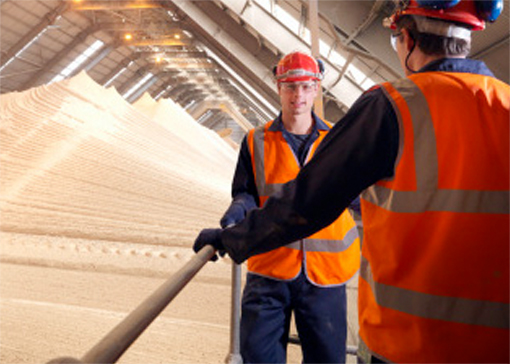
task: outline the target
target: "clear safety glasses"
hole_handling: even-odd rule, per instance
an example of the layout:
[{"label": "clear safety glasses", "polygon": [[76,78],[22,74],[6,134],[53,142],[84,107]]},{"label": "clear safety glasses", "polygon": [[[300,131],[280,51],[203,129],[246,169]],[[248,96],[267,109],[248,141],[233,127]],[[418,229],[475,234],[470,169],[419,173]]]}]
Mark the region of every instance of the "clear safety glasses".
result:
[{"label": "clear safety glasses", "polygon": [[318,83],[314,82],[293,82],[285,83],[287,82],[283,82],[281,83],[280,83],[282,91],[290,93],[294,93],[300,89],[305,93],[309,93],[315,90]]},{"label": "clear safety glasses", "polygon": [[399,38],[402,34],[402,32],[397,32],[399,33],[395,33],[391,34],[390,39],[390,41],[391,45],[395,52],[397,51],[397,44],[398,36]]}]

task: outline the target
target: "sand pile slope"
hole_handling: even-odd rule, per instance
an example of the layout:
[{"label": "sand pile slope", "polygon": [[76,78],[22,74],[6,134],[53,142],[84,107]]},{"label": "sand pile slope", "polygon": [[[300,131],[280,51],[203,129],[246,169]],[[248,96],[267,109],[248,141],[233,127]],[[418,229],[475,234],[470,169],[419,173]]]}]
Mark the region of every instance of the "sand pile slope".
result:
[{"label": "sand pile slope", "polygon": [[212,131],[206,131],[175,105],[171,105],[166,101],[157,103],[153,118],[131,106],[110,90],[106,90],[89,78],[84,72],[74,78],[1,98],[0,154],[2,231],[163,244],[189,245],[201,226],[217,226],[219,218],[229,202],[229,190],[236,157],[235,152]]},{"label": "sand pile slope", "polygon": [[[68,80],[0,97],[0,258],[1,262],[0,299],[0,363],[41,363],[62,355],[80,357],[167,278],[194,255],[190,247],[200,228],[216,225],[230,201],[230,185],[237,154],[216,134],[200,126],[175,104],[160,102],[141,110],[128,104],[113,88],[105,89],[82,73]],[[228,349],[229,260],[206,266],[186,292],[173,305],[174,309],[164,314],[120,362],[150,363],[223,361]],[[210,318],[205,318],[197,298],[208,292],[213,307]]]}]

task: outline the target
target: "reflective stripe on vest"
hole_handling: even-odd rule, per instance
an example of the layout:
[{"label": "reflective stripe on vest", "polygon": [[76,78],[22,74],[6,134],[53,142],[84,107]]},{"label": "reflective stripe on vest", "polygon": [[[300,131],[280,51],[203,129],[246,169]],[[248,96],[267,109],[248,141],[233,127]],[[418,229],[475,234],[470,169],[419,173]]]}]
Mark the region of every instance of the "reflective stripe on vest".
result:
[{"label": "reflective stripe on vest", "polygon": [[[303,240],[294,242],[274,251],[250,258],[248,262],[248,268],[250,272],[268,276],[279,279],[292,279],[299,273],[303,260],[307,265],[307,275],[315,284],[323,285],[343,284],[358,271],[360,253],[358,232],[353,219],[346,210],[334,223],[317,233]],[[262,127],[251,130],[248,139],[248,143],[251,153],[255,179],[262,205],[269,196],[280,191],[284,183],[267,183],[266,178],[267,168],[272,168],[273,176],[280,173],[288,177],[282,182],[286,182],[295,177],[300,168],[297,158],[287,143],[282,142],[289,151],[288,155],[292,155],[295,161],[295,176],[280,165],[276,171],[274,166],[266,166],[266,157],[264,153],[266,131],[272,135],[281,134],[281,132],[268,131],[271,122]],[[321,133],[320,137],[316,140],[308,153],[307,162],[311,157],[325,134]],[[325,273],[320,271],[327,268],[316,265],[325,264],[329,266],[338,266],[338,272]],[[343,266],[339,264],[327,263],[325,261],[341,259],[337,254],[341,254],[345,262]],[[320,258],[313,254],[334,253],[336,255]],[[333,231],[340,232],[340,236],[332,236]],[[322,258],[325,263],[319,263]],[[307,258],[302,255],[306,252]],[[275,259],[276,255],[280,259]]]},{"label": "reflective stripe on vest", "polygon": [[[416,191],[397,191],[376,184],[365,192],[363,198],[387,210],[402,213],[415,213],[423,211],[443,211],[473,213],[490,213],[501,214],[508,213],[510,197],[509,191],[486,191],[464,190],[432,189],[427,187],[438,185],[438,164],[436,150],[436,140],[432,120],[425,97],[410,79],[403,79],[394,85],[405,100],[410,110],[414,133],[427,141],[427,143],[416,143],[414,153],[416,164],[416,180],[417,186]],[[400,137],[400,144],[404,143],[404,139]]]},{"label": "reflective stripe on vest", "polygon": [[[394,178],[374,184],[361,195],[365,234],[359,288],[360,346],[376,357],[392,362],[508,362],[509,348],[509,247],[509,186],[508,176],[510,91],[508,86],[494,79],[480,75],[430,72],[383,85],[383,90],[393,105],[400,126],[399,149]],[[495,165],[488,168],[487,160]]]},{"label": "reflective stripe on vest", "polygon": [[378,304],[382,306],[420,317],[474,325],[478,325],[497,328],[509,329],[509,305],[504,303],[434,295],[408,290],[393,286],[375,282],[373,278],[369,262],[362,256],[360,272],[360,276],[369,284]]}]

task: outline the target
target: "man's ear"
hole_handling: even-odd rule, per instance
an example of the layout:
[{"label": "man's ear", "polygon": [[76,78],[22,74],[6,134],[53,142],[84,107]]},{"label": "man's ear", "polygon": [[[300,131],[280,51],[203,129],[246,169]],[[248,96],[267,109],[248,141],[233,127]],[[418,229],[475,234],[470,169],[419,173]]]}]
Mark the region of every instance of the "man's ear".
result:
[{"label": "man's ear", "polygon": [[403,38],[405,48],[407,52],[411,51],[415,44],[415,41],[413,37],[409,31],[407,30],[409,29],[403,29],[401,30],[404,40]]}]

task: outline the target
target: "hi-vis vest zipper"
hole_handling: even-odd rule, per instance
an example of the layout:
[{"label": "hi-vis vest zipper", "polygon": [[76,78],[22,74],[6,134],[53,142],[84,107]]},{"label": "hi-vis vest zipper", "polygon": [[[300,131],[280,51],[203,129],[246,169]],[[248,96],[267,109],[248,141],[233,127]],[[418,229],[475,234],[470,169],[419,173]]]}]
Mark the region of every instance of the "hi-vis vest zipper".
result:
[{"label": "hi-vis vest zipper", "polygon": [[[311,282],[321,286],[340,285],[344,284],[355,275],[360,266],[360,244],[356,225],[352,217],[346,209],[337,220],[327,227],[307,238],[290,244],[272,251],[254,256],[248,259],[248,271],[260,275],[282,280],[289,280],[298,276],[303,266],[306,275]],[[295,178],[299,172],[300,166],[297,158],[279,130],[271,130],[272,121],[249,132],[247,139],[252,161],[257,188],[262,206],[270,195],[278,191],[283,184]],[[320,135],[311,147],[307,158],[308,162],[327,132],[319,130]]]},{"label": "hi-vis vest zipper", "polygon": [[364,226],[364,240],[359,285],[360,348],[365,355],[374,355],[387,362],[438,363],[509,362],[509,120],[510,86],[490,77],[474,74],[429,72],[416,74],[394,83],[384,83],[383,88],[393,105],[400,125],[399,151],[393,179],[376,183],[362,194],[362,207]]}]

